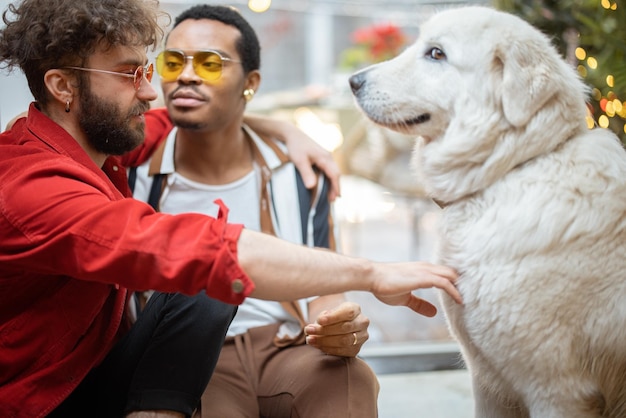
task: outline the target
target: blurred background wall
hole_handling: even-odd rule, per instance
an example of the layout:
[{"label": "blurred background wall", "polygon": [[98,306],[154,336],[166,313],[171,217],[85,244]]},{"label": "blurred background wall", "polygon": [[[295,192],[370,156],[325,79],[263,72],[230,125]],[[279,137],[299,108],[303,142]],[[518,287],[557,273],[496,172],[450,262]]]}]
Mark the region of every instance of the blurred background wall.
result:
[{"label": "blurred background wall", "polygon": [[[266,12],[254,12],[249,8],[247,0],[213,3],[228,4],[237,7],[257,31],[262,45],[262,64],[263,80],[259,95],[308,88],[311,94],[321,94],[318,90],[347,81],[336,77],[343,57],[341,53],[352,45],[351,33],[358,28],[378,23],[393,23],[404,30],[409,39],[417,33],[421,21],[436,9],[469,2],[480,3],[480,1],[453,1],[396,0],[392,1],[374,0],[359,1],[355,0],[273,0]],[[32,98],[22,74],[17,70],[10,74],[3,70],[0,74],[0,126],[4,127],[7,121],[25,109]],[[203,3],[198,1],[169,0],[161,2],[162,9],[174,16],[194,4]],[[13,0],[0,0],[0,10],[4,11]],[[267,1],[255,1],[262,5]]]}]

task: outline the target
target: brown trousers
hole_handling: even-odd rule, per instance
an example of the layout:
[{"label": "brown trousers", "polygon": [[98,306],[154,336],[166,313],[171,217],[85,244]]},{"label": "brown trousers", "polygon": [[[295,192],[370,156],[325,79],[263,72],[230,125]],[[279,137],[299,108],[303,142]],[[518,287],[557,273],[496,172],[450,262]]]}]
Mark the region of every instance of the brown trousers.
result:
[{"label": "brown trousers", "polygon": [[326,355],[319,350],[307,345],[290,346],[278,349],[273,343],[278,325],[270,325],[249,330],[246,334],[227,339],[222,350],[215,371],[201,399],[201,418],[349,418],[360,418],[377,417],[377,402],[379,383],[374,373],[365,362],[357,358],[348,358]]}]

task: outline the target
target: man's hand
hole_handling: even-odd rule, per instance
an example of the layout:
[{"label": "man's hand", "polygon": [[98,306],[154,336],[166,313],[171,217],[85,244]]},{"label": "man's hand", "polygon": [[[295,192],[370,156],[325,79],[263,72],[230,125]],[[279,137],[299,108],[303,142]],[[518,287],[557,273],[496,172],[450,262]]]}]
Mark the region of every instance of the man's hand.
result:
[{"label": "man's hand", "polygon": [[315,324],[310,324],[305,327],[306,338],[307,344],[317,348],[326,354],[345,357],[355,357],[359,352],[363,344],[369,339],[368,328],[370,323],[369,319],[362,314],[360,306],[352,302],[344,302],[335,309],[322,312],[317,318]]},{"label": "man's hand", "polygon": [[[377,274],[380,278],[375,281],[371,291],[380,301],[389,305],[400,306],[406,306],[416,312],[425,316],[432,317],[438,312],[433,304],[406,291],[407,281],[411,283],[411,287],[415,289],[436,287],[443,290],[458,303],[462,305],[462,298],[455,284],[458,274],[452,269],[444,266],[432,264],[425,262],[411,262],[409,263],[377,264]],[[418,275],[418,282],[414,282]]]},{"label": "man's hand", "polygon": [[331,153],[327,151],[319,145],[302,131],[297,129],[290,135],[288,140],[286,140],[290,157],[292,161],[301,175],[305,186],[310,189],[316,185],[317,177],[313,170],[313,166],[318,168],[330,179],[331,187],[329,193],[329,201],[333,202],[336,198],[340,196],[340,185],[339,183],[340,171],[338,166],[334,160]]},{"label": "man's hand", "polygon": [[340,194],[340,186],[339,181],[340,171],[330,152],[326,150],[291,122],[271,117],[246,114],[243,121],[253,129],[262,134],[272,136],[286,144],[289,156],[299,172],[306,187],[310,189],[316,185],[317,177],[313,169],[314,166],[321,170],[328,178],[330,182],[329,200],[333,202]]}]

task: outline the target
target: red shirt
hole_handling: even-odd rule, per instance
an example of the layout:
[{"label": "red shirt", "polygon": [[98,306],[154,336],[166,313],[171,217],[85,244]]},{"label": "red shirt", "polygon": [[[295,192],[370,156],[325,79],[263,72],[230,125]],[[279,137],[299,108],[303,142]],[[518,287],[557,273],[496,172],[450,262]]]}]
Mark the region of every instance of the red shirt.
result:
[{"label": "red shirt", "polygon": [[[43,417],[71,393],[91,368],[100,362],[127,327],[124,319],[128,289],[147,289],[194,294],[204,290],[210,296],[228,303],[240,304],[255,286],[238,264],[236,245],[242,226],[226,224],[226,208],[217,219],[195,214],[173,215],[155,213],[149,205],[132,199],[126,181],[126,173],[118,158],[110,157],[102,168],[97,166],[67,132],[31,105],[28,117],[17,122],[11,130],[0,135],[0,417]],[[149,154],[156,138],[149,140],[127,159],[138,161]]]}]

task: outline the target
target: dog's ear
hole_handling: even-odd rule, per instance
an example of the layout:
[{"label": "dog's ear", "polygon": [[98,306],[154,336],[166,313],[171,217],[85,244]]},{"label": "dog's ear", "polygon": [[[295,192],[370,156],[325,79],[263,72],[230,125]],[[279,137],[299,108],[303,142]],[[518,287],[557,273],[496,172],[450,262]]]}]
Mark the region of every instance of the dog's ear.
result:
[{"label": "dog's ear", "polygon": [[495,57],[497,65],[501,66],[502,79],[501,84],[502,106],[505,118],[514,126],[519,127],[524,126],[538,110],[542,108],[546,102],[552,98],[558,89],[559,81],[553,78],[559,73],[555,68],[554,62],[550,61],[552,56],[551,47],[548,43],[536,40],[526,40],[520,41],[515,40],[509,43],[501,43],[496,50]]}]

